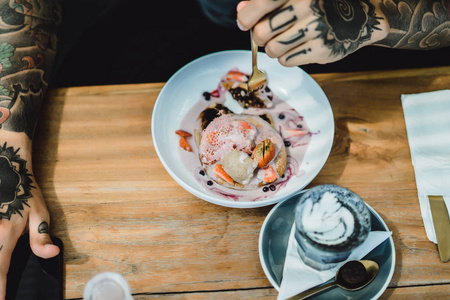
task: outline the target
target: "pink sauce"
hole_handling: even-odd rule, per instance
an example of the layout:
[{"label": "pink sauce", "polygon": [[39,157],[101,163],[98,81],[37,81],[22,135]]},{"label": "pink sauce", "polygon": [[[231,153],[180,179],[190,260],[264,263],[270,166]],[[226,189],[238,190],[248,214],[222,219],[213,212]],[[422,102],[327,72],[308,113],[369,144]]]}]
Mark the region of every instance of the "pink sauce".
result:
[{"label": "pink sauce", "polygon": [[[269,114],[273,121],[274,126],[280,134],[284,141],[287,153],[287,164],[284,174],[276,181],[270,184],[252,189],[240,190],[223,186],[218,184],[209,177],[204,170],[200,162],[198,148],[195,141],[194,134],[197,119],[201,112],[213,104],[218,103],[225,104],[225,93],[229,93],[219,84],[216,90],[199,95],[200,99],[195,104],[181,122],[178,129],[186,131],[194,135],[186,138],[193,149],[193,152],[188,152],[179,147],[179,155],[187,170],[194,175],[197,181],[206,189],[220,197],[228,199],[232,201],[259,201],[272,196],[285,187],[289,179],[293,177],[299,177],[303,175],[300,168],[311,139],[312,134],[319,134],[310,132],[310,131],[302,115],[301,115],[287,103],[275,95],[267,88],[263,93],[267,96],[272,99],[273,106],[269,108],[252,108],[244,110],[243,114],[256,115]],[[306,133],[302,136],[297,135],[289,136],[286,129],[300,129]]]}]

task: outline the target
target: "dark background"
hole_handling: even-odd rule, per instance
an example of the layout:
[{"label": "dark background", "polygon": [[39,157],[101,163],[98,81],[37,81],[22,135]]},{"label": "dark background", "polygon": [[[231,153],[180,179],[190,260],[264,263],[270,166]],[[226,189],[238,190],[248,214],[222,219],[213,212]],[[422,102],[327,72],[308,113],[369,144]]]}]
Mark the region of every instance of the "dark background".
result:
[{"label": "dark background", "polygon": [[[85,0],[71,1],[65,0],[64,15],[61,38],[62,44],[52,85],[57,87],[66,86],[95,85],[157,82],[167,81],[173,73],[187,63],[201,56],[218,51],[234,49],[250,50],[249,34],[236,29],[227,29],[215,24],[204,15],[195,0],[173,1],[162,1],[126,0]],[[338,62],[325,65],[314,64],[302,66],[307,73],[347,72],[369,70],[385,70],[450,65],[450,48],[427,51],[418,51],[390,49],[379,47],[365,47]],[[106,7],[107,13],[102,12]]]}]

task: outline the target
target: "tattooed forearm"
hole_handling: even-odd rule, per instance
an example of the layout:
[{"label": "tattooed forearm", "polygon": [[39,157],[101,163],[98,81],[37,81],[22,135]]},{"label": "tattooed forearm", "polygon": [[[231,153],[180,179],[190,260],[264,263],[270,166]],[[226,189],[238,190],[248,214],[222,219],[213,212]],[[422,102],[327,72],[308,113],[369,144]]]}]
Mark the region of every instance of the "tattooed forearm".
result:
[{"label": "tattooed forearm", "polygon": [[14,149],[6,144],[0,147],[0,220],[4,219],[9,220],[13,214],[17,213],[18,215],[22,216],[21,212],[24,208],[24,205],[29,206],[27,202],[30,197],[31,199],[31,188],[35,188],[32,184],[31,176],[28,172],[25,160],[21,159],[18,153],[20,149]]},{"label": "tattooed forearm", "polygon": [[386,38],[376,44],[395,48],[410,49],[432,49],[442,47],[450,46],[450,0],[382,0],[380,4],[380,8],[390,26],[390,32]]},{"label": "tattooed forearm", "polygon": [[[271,15],[269,17],[269,25],[272,32],[274,32],[290,25],[297,21],[297,17],[295,14],[294,9],[292,6],[288,6],[284,8],[276,11]],[[286,15],[288,19],[286,21]]]},{"label": "tattooed forearm", "polygon": [[38,233],[42,234],[43,233],[49,233],[49,226],[47,222],[43,221],[43,223],[42,221],[38,227]]},{"label": "tattooed forearm", "polygon": [[60,20],[60,10],[57,0],[30,0],[26,1],[18,0],[0,0],[0,129],[15,132],[25,132],[31,140],[36,120],[36,116],[40,108],[44,92],[48,84],[48,80],[56,52],[56,46],[57,40],[56,36],[57,26]]}]

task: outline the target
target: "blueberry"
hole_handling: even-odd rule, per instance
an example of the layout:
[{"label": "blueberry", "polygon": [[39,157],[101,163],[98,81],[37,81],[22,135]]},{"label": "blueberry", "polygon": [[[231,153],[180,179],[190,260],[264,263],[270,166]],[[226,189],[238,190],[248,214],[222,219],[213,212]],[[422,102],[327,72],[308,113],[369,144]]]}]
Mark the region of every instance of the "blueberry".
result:
[{"label": "blueberry", "polygon": [[301,129],[299,128],[303,128],[304,127],[300,124],[298,124],[297,127],[297,128]]},{"label": "blueberry", "polygon": [[205,92],[204,91],[203,96],[206,101],[209,101],[211,98],[211,94],[209,92]]},{"label": "blueberry", "polygon": [[206,171],[202,170],[198,172],[200,173],[199,174],[203,176],[205,176],[205,172]]},{"label": "blueberry", "polygon": [[263,192],[268,192],[269,190],[269,188],[268,187],[264,187],[263,190]]},{"label": "blueberry", "polygon": [[282,120],[285,119],[285,115],[281,113],[280,113],[278,117],[281,121]]},{"label": "blueberry", "polygon": [[270,185],[269,187],[271,191],[275,191],[276,189],[275,185]]},{"label": "blueberry", "polygon": [[208,182],[207,180],[207,185],[211,186],[212,184],[213,186],[213,181],[209,180]]},{"label": "blueberry", "polygon": [[285,148],[286,147],[290,147],[291,146],[291,142],[287,141],[284,141]]}]

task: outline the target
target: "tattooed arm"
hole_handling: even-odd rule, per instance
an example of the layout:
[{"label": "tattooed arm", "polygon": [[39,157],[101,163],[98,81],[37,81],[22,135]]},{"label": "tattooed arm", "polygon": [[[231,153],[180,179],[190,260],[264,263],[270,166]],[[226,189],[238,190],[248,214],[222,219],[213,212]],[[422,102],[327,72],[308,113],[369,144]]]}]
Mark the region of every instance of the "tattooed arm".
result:
[{"label": "tattooed arm", "polygon": [[254,0],[240,2],[237,7],[238,12],[237,17],[238,26],[243,30],[253,29],[253,35],[258,45],[265,46],[266,53],[273,58],[277,58],[284,66],[294,66],[312,63],[329,63],[339,60],[364,46],[373,45],[404,49],[432,49],[450,46],[450,0]]},{"label": "tattooed arm", "polygon": [[33,175],[32,166],[32,138],[37,116],[39,112],[56,52],[56,29],[60,19],[60,11],[57,0],[0,0],[0,299],[4,299],[5,295],[6,277],[9,266],[11,254],[18,239],[25,231],[29,229],[31,248],[36,255],[45,258],[53,257],[59,253],[59,248],[53,245],[48,234],[49,214],[42,195]]}]

